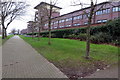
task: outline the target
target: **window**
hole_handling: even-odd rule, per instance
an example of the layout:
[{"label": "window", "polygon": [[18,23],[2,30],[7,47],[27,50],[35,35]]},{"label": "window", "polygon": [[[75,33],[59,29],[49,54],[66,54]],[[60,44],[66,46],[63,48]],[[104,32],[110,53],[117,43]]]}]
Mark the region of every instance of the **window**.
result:
[{"label": "window", "polygon": [[73,18],[69,18],[69,21],[73,20],[71,19]]},{"label": "window", "polygon": [[81,24],[77,23],[75,24],[73,25],[75,26],[79,26]]},{"label": "window", "polygon": [[76,17],[72,18],[75,20],[78,18]]},{"label": "window", "polygon": [[72,19],[76,20],[79,19],[82,19],[82,15],[78,15],[80,16],[76,16]]},{"label": "window", "polygon": [[106,18],[105,20],[102,20],[102,22],[107,22]]},{"label": "window", "polygon": [[59,28],[62,28],[62,26],[59,26]]},{"label": "window", "polygon": [[110,13],[110,9],[108,8],[109,9],[104,9],[102,10],[102,14],[105,14]]},{"label": "window", "polygon": [[120,10],[120,5],[119,7],[119,12]]},{"label": "window", "polygon": [[67,25],[70,27],[72,25]]},{"label": "window", "polygon": [[69,19],[66,19],[66,21],[69,21]]},{"label": "window", "polygon": [[66,20],[61,20],[61,22],[64,22]]},{"label": "window", "polygon": [[102,13],[102,9],[101,11],[97,11],[96,14],[97,15],[101,15]]},{"label": "window", "polygon": [[63,20],[59,20],[59,23],[63,22],[61,21]]},{"label": "window", "polygon": [[87,14],[84,14],[83,17],[86,18],[87,18]]},{"label": "window", "polygon": [[55,24],[53,23],[52,21],[51,25]]},{"label": "window", "polygon": [[97,23],[101,23],[104,22],[102,23],[109,21],[106,19],[102,20],[97,20]]},{"label": "window", "polygon": [[107,13],[110,13],[110,9],[108,9],[110,8],[106,9]]},{"label": "window", "polygon": [[46,23],[45,26],[48,26],[48,23]]},{"label": "window", "polygon": [[54,27],[54,29],[57,29],[57,27]]},{"label": "window", "polygon": [[73,19],[71,18],[67,18],[66,21],[71,21]]},{"label": "window", "polygon": [[59,22],[57,21],[54,23],[57,24]]},{"label": "window", "polygon": [[72,25],[66,25],[66,27],[70,27]]},{"label": "window", "polygon": [[89,22],[84,22],[85,25],[89,24],[87,23]]},{"label": "window", "polygon": [[60,26],[58,27],[63,28],[65,26]]},{"label": "window", "polygon": [[97,23],[101,23],[103,21],[101,20],[97,20]]},{"label": "window", "polygon": [[112,11],[115,12],[119,11],[119,7],[113,7]]},{"label": "window", "polygon": [[81,16],[80,14],[79,19],[82,19],[82,15]]}]

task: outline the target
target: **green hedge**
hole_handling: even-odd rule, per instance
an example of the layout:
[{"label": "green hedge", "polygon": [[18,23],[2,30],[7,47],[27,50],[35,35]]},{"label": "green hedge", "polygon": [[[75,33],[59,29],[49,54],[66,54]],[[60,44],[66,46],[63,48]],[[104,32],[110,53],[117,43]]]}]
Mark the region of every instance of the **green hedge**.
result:
[{"label": "green hedge", "polygon": [[[91,28],[90,35],[91,33],[91,42],[97,43],[101,42],[99,43],[107,43],[114,42],[120,45],[119,39],[120,35],[120,18],[116,19],[111,21],[109,21],[104,25],[92,27]],[[85,40],[86,34],[85,36],[86,32],[86,27],[82,27],[84,28],[71,29],[67,29],[55,30],[51,31],[52,35],[52,37],[57,38],[71,38],[76,39]],[[48,32],[46,31],[47,32],[42,32],[40,35],[44,37],[48,37]],[[30,35],[32,34],[27,34]],[[35,34],[37,34],[36,32]]]}]

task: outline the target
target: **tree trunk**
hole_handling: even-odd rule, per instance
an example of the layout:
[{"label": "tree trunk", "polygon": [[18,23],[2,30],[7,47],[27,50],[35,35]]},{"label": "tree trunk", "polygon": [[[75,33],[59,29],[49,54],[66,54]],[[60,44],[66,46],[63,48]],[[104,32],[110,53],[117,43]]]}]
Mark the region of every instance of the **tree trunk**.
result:
[{"label": "tree trunk", "polygon": [[87,37],[86,42],[87,40],[86,45],[86,59],[89,59],[90,47],[90,24],[88,24],[87,31]]},{"label": "tree trunk", "polygon": [[38,42],[40,39],[40,26],[39,28],[38,37]]},{"label": "tree trunk", "polygon": [[89,57],[90,53],[90,28],[92,20],[92,18],[95,6],[94,5],[93,0],[91,0],[91,6],[90,15],[88,17],[88,24],[86,33],[87,33],[86,46],[86,59],[87,59],[91,58]]},{"label": "tree trunk", "polygon": [[49,27],[49,38],[48,45],[51,45],[51,29]]},{"label": "tree trunk", "polygon": [[32,30],[32,40],[33,38],[34,32]]},{"label": "tree trunk", "polygon": [[2,30],[2,39],[5,39],[5,31],[3,27]]},{"label": "tree trunk", "polygon": [[3,20],[2,25],[2,39],[5,39],[5,27],[3,22],[5,21],[3,19],[2,22]]},{"label": "tree trunk", "polygon": [[50,10],[49,21],[48,28],[49,26],[49,36],[48,45],[51,45],[51,22],[52,10],[52,6],[50,6]]},{"label": "tree trunk", "polygon": [[4,31],[5,35],[5,39],[7,36],[7,28],[3,29],[6,31]]}]

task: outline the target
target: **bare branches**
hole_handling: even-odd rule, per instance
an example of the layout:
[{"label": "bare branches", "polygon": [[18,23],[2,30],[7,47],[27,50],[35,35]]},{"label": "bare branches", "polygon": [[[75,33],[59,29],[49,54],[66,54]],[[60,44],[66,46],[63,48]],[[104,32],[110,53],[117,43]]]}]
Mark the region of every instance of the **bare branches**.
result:
[{"label": "bare branches", "polygon": [[[24,10],[27,5],[23,2],[12,2],[12,0],[8,2],[2,2],[1,5],[1,16],[5,22],[6,21],[7,21],[9,22],[5,25],[7,26],[6,29],[8,26],[16,17],[21,15],[24,14],[25,11]],[[8,21],[8,20],[9,20],[10,21]]]},{"label": "bare branches", "polygon": [[[1,22],[3,23],[1,23],[3,28],[1,28],[6,30],[11,23],[19,16],[23,15],[25,13],[25,9],[28,5],[24,2],[15,2],[11,0],[6,2],[5,1],[0,3],[1,11],[1,15],[0,13],[1,18]],[[5,30],[5,32],[6,32],[6,31]]]}]

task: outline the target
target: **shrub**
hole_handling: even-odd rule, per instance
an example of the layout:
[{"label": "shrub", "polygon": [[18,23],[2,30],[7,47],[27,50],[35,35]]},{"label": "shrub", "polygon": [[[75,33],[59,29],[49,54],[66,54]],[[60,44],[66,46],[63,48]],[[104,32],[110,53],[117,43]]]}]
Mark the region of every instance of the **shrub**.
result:
[{"label": "shrub", "polygon": [[79,39],[82,40],[86,40],[87,35],[85,34],[87,33],[80,33],[78,36]]},{"label": "shrub", "polygon": [[112,41],[112,45],[113,44],[117,46],[120,46],[120,41],[117,40],[115,41],[116,40]]},{"label": "shrub", "polygon": [[77,35],[73,34],[69,35],[68,34],[68,38],[73,39],[77,39]]},{"label": "shrub", "polygon": [[[104,25],[99,26],[91,27],[91,31],[90,32],[91,36],[90,40],[91,38],[91,42],[98,43],[108,43],[112,42],[116,44],[118,44],[120,43],[115,41],[119,41],[120,33],[120,18],[117,19],[109,21]],[[86,27],[82,28],[68,29],[64,29],[56,30],[51,31],[52,35],[52,37],[57,38],[71,38],[75,39],[86,40],[86,33],[85,35],[86,31]],[[43,32],[40,34],[44,37],[48,37],[48,31],[44,32]],[[33,33],[28,33],[28,35],[30,35]],[[35,35],[38,33],[34,33]]]},{"label": "shrub", "polygon": [[110,43],[111,41],[111,37],[112,39],[111,35],[110,35],[106,33],[101,32],[99,33],[92,36],[91,36],[90,40],[91,38],[91,42],[96,43]]}]

